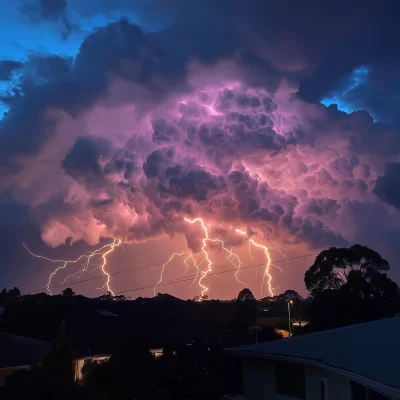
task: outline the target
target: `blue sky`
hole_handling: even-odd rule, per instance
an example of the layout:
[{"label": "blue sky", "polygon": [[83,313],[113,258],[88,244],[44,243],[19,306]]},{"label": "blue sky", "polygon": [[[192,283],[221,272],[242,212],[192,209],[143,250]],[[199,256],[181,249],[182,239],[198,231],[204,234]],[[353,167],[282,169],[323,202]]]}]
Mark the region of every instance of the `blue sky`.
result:
[{"label": "blue sky", "polygon": [[[43,20],[34,22],[21,12],[21,6],[26,0],[4,1],[0,6],[0,59],[24,61],[29,54],[40,53],[56,54],[62,56],[75,57],[85,36],[98,27],[104,26],[123,17],[128,17],[132,22],[137,23],[146,31],[154,31],[166,27],[167,23],[162,23],[151,21],[144,21],[140,19],[133,9],[131,4],[119,9],[113,7],[113,2],[106,0],[93,1],[89,0],[85,1],[69,0],[66,15],[69,22],[75,27],[66,41],[63,38],[64,26],[61,18],[48,21]],[[369,71],[366,66],[359,66],[350,74],[344,78],[339,88],[322,98],[320,102],[326,106],[337,104],[339,110],[350,113],[361,109],[352,98],[353,91],[367,83]],[[8,84],[0,81],[0,90],[7,90]],[[0,103],[0,116],[8,109]]]},{"label": "blue sky", "polygon": [[348,113],[348,114],[366,108],[358,104],[356,92],[361,88],[369,84],[369,76],[370,72],[368,66],[361,65],[356,68],[347,76],[343,79],[339,88],[330,93],[321,99],[321,103],[327,107],[333,104],[336,104],[339,110]]},{"label": "blue sky", "polygon": [[[62,56],[75,57],[84,38],[95,29],[118,20],[122,17],[127,17],[132,23],[137,23],[146,31],[154,31],[164,27],[165,25],[151,23],[140,19],[131,7],[124,9],[117,9],[103,8],[98,6],[101,1],[92,4],[88,1],[69,1],[66,16],[74,28],[67,40],[63,39],[64,26],[61,18],[48,21],[33,21],[21,12],[21,5],[24,4],[24,0],[1,2],[0,7],[0,60],[8,60],[25,61],[30,54],[41,53],[56,54]],[[8,84],[0,81],[0,91],[7,90]],[[7,107],[0,103],[0,115],[7,111]],[[84,10],[87,4],[91,9]]]}]

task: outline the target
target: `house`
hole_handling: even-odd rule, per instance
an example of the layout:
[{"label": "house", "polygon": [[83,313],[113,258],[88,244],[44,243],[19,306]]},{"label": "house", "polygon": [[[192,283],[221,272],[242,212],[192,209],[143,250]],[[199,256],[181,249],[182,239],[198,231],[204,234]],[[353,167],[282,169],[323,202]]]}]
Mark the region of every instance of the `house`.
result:
[{"label": "house", "polygon": [[[52,343],[40,340],[14,335],[7,333],[0,332],[0,386],[4,384],[8,376],[22,369],[28,370],[35,366],[39,365],[47,353],[49,352],[53,345]],[[73,361],[76,381],[82,377],[82,368],[85,363],[90,362],[98,362],[109,358],[109,355],[104,355],[82,356],[84,355],[73,350]]]},{"label": "house", "polygon": [[51,348],[51,343],[0,332],[0,386],[2,385],[7,377],[13,373],[22,369],[28,369],[33,365],[37,364]]},{"label": "house", "polygon": [[[88,364],[99,363],[106,361],[111,357],[111,354],[94,354],[96,355],[81,357],[74,360],[74,372],[75,370],[74,378],[77,382],[83,378],[83,370]],[[156,349],[151,349],[149,350],[155,359],[159,358],[163,353],[163,348],[158,348]]]},{"label": "house", "polygon": [[[42,322],[41,315],[36,318],[32,318],[32,323],[26,322],[27,331],[49,340],[39,340],[27,337],[13,335],[8,333],[0,333],[0,386],[4,383],[5,379],[14,372],[23,369],[29,369],[39,364],[53,346],[52,342],[59,333],[65,338],[73,350],[74,376],[75,380],[82,380],[84,367],[90,364],[102,362],[108,359],[117,348],[127,330],[128,336],[135,340],[134,331],[128,330],[129,326],[126,321],[130,319],[126,316],[124,320],[118,315],[107,310],[81,306],[73,310],[66,311],[62,309],[57,313],[43,313],[44,328],[37,330],[35,326]],[[160,357],[163,349],[155,346],[150,350],[155,358]],[[34,329],[30,330],[31,325]]]},{"label": "house", "polygon": [[229,349],[228,352],[238,355],[242,358],[245,400],[289,400],[293,399],[324,400],[400,400],[400,374],[399,370],[400,352],[399,340],[400,332],[400,316],[386,319],[304,335],[276,341]]}]

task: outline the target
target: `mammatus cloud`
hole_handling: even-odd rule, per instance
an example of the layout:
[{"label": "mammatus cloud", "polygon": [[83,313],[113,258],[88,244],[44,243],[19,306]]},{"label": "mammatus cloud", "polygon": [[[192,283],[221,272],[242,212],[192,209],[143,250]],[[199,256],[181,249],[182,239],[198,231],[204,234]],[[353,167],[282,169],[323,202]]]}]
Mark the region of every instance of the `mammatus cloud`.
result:
[{"label": "mammatus cloud", "polygon": [[213,37],[214,31],[201,30],[197,22],[188,35],[175,42],[180,27],[155,34],[146,34],[125,19],[97,30],[87,37],[74,61],[55,56],[33,57],[22,66],[13,91],[5,99],[11,110],[0,122],[1,189],[15,202],[21,204],[41,230],[42,239],[50,246],[83,240],[92,245],[105,237],[118,237],[127,242],[141,241],[180,232],[185,234],[190,248],[200,250],[183,218],[200,216],[214,225],[221,235],[229,235],[228,227],[233,225],[256,232],[266,241],[287,246],[307,246],[313,249],[356,242],[362,238],[364,244],[373,246],[362,222],[369,213],[376,213],[390,236],[400,216],[387,204],[397,206],[396,194],[390,190],[396,180],[386,163],[397,163],[400,150],[396,127],[374,123],[368,112],[362,111],[347,115],[333,106],[328,107],[301,99],[298,92],[302,74],[313,69],[320,54],[307,54],[308,44],[297,58],[286,62],[282,52],[263,53],[258,46],[245,50],[247,35],[235,35],[232,29],[226,31],[225,42],[217,37],[210,46],[204,46],[204,38]]}]

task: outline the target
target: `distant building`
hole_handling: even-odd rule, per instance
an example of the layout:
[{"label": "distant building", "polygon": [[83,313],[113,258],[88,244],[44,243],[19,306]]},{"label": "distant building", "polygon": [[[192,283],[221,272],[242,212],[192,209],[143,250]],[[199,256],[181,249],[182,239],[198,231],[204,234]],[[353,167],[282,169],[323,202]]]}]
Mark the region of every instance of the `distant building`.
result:
[{"label": "distant building", "polygon": [[[52,343],[25,337],[18,336],[6,333],[0,333],[0,386],[3,385],[8,376],[22,369],[28,370],[40,364],[44,357],[50,350],[52,346]],[[96,355],[84,357],[79,353],[74,351],[73,354],[74,361],[75,379],[80,379],[82,376],[82,368],[85,363],[102,361],[110,357],[108,355],[104,356]]]},{"label": "distant building", "polygon": [[276,341],[230,349],[228,351],[242,357],[245,395],[245,400],[293,400],[297,399],[320,400],[400,400],[400,375],[399,371],[400,351],[399,341],[400,331],[400,317],[387,319],[320,332]]},{"label": "distant building", "polygon": [[7,377],[13,373],[22,369],[30,369],[31,366],[36,364],[41,361],[44,356],[51,348],[51,343],[13,335],[5,333],[0,333],[0,386],[2,385]]},{"label": "distant building", "polygon": [[83,377],[83,368],[89,364],[95,364],[103,362],[109,359],[111,355],[95,355],[93,356],[88,356],[79,358],[75,360],[74,361],[74,377],[75,381],[80,381]]}]

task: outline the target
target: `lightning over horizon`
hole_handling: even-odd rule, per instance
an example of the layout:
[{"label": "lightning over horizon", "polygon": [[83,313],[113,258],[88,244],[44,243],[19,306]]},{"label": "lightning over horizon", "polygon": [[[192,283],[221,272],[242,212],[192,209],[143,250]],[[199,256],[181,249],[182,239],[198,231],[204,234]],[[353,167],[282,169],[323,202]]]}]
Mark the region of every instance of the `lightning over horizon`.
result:
[{"label": "lightning over horizon", "polygon": [[[209,291],[209,287],[205,283],[207,276],[213,272],[214,263],[212,259],[210,245],[215,244],[224,252],[227,254],[225,260],[229,262],[234,266],[236,270],[234,274],[235,279],[239,285],[247,286],[239,276],[243,262],[237,253],[233,251],[232,247],[228,248],[226,241],[215,237],[211,236],[208,227],[203,219],[199,217],[191,219],[185,217],[184,221],[191,225],[196,224],[200,224],[203,235],[201,239],[202,244],[200,252],[202,256],[199,260],[191,251],[173,252],[166,261],[157,266],[150,267],[153,270],[160,270],[160,274],[157,282],[153,288],[153,295],[156,296],[156,291],[158,286],[163,283],[165,268],[174,261],[184,257],[183,264],[185,267],[184,273],[185,275],[191,266],[195,268],[196,273],[190,287],[191,289],[197,280],[201,293],[202,298]],[[56,268],[50,272],[46,284],[46,290],[51,296],[52,292],[51,290],[53,279],[63,270],[67,270],[70,266],[80,264],[80,269],[68,275],[61,281],[61,285],[65,285],[70,280],[79,280],[86,273],[94,273],[100,269],[105,279],[105,283],[98,290],[105,289],[113,295],[115,294],[111,287],[111,276],[106,267],[108,263],[108,257],[116,248],[124,246],[121,239],[114,239],[112,242],[92,251],[87,251],[75,259],[71,260],[54,259],[34,253],[23,243],[24,248],[34,257],[56,264]],[[262,250],[266,258],[265,267],[261,284],[261,296],[266,283],[271,296],[274,296],[276,288],[271,273],[270,268],[274,266],[283,272],[282,269],[275,265],[271,258],[270,250],[277,250],[284,258],[285,256],[279,249],[262,245],[250,237],[245,238],[248,243],[248,249],[251,263],[256,261],[251,248],[253,246]],[[234,229],[234,232],[246,237],[247,233],[239,229]],[[206,267],[201,270],[200,266],[205,263]],[[99,260],[96,264],[93,260]]]},{"label": "lightning over horizon", "polygon": [[214,238],[210,238],[208,230],[203,219],[198,217],[192,220],[184,218],[185,222],[192,224],[200,222],[202,228],[204,233],[202,250],[201,250],[204,255],[204,259],[207,264],[207,269],[201,272],[201,276],[199,280],[199,285],[202,289],[201,296],[205,296],[203,295],[210,289],[204,285],[203,281],[209,273],[213,271],[212,266],[213,264],[207,251],[207,242],[218,243],[221,245],[221,249],[228,253],[227,260],[233,265],[237,268],[235,275],[237,282],[244,285],[244,283],[240,280],[238,276],[240,269],[242,263],[238,255],[231,250],[233,249],[226,249],[224,241]]},{"label": "lightning over horizon", "polygon": [[[259,244],[249,237],[248,239],[249,243],[249,252],[251,259],[255,259],[254,258],[251,251],[251,244],[258,248],[263,249],[267,261],[265,265],[265,269],[263,274],[263,278],[261,284],[261,293],[262,295],[264,285],[266,280],[267,280],[268,289],[271,295],[274,296],[274,290],[278,288],[272,288],[273,281],[272,276],[270,272],[270,266],[274,266],[279,269],[283,272],[282,269],[273,264],[269,251],[271,249],[266,246]],[[246,232],[238,229],[235,229],[236,232],[244,236],[246,235]],[[270,248],[278,251],[282,256],[286,258],[284,254],[280,250],[276,248]]]},{"label": "lightning over horizon", "polygon": [[[53,279],[59,271],[64,270],[70,265],[74,265],[83,260],[85,261],[81,266],[83,267],[78,271],[67,276],[62,282],[63,285],[68,279],[80,279],[85,272],[93,273],[100,268],[106,279],[105,284],[100,289],[106,288],[113,296],[114,293],[110,286],[110,282],[111,278],[105,267],[107,263],[107,256],[117,248],[122,245],[122,241],[118,239],[114,239],[112,243],[105,245],[100,248],[86,254],[83,254],[74,260],[67,260],[53,259],[33,253],[23,242],[24,247],[33,257],[42,259],[55,264],[60,264],[56,269],[51,272],[47,280],[46,289],[50,295],[52,294],[51,285]],[[95,266],[94,270],[90,271],[89,270],[92,258],[97,256],[102,258],[102,263]]]}]

